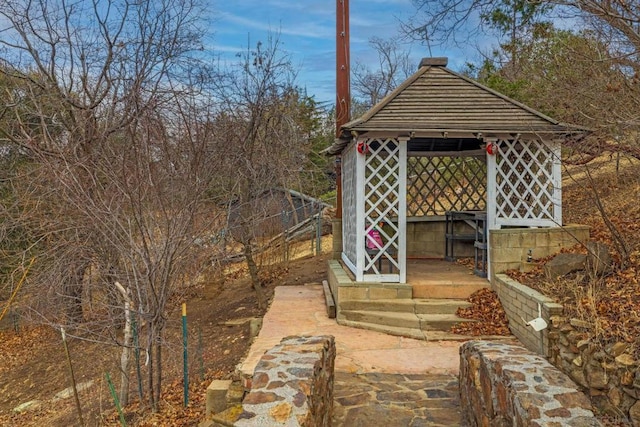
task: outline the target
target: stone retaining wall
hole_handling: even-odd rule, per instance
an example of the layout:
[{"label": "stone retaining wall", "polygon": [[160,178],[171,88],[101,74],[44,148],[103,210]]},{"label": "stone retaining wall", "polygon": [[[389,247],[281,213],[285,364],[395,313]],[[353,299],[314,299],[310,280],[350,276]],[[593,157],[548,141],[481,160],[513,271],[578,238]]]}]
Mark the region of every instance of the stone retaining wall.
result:
[{"label": "stone retaining wall", "polygon": [[532,426],[572,426],[576,427],[601,426],[600,422],[594,417],[589,400],[569,377],[551,365],[546,359],[529,351],[521,346],[482,341],[468,341],[460,347],[460,391],[463,416],[469,426]]},{"label": "stone retaining wall", "polygon": [[[603,349],[592,340],[594,333],[592,324],[578,319],[569,319],[562,317],[562,305],[555,303],[549,298],[503,274],[498,274],[494,276],[493,288],[498,294],[509,319],[509,326],[513,334],[529,349],[547,357],[552,364],[586,390],[593,405],[599,413],[606,414],[618,419],[627,420],[635,427],[640,427],[640,361],[632,356],[629,344],[621,342],[612,344]],[[537,317],[537,306],[540,302],[542,309],[542,316],[549,326],[545,331],[537,332],[525,325],[523,319],[529,320]]]},{"label": "stone retaining wall", "polygon": [[548,329],[537,332],[525,323],[538,317],[538,306],[540,305],[543,319],[549,324],[552,316],[561,315],[563,308],[561,304],[556,303],[551,299],[509,277],[504,274],[496,274],[492,286],[498,295],[501,303],[507,315],[511,332],[530,350],[545,356],[550,354],[549,346]]},{"label": "stone retaining wall", "polygon": [[283,338],[280,344],[267,351],[262,357],[255,368],[250,391],[243,400],[242,407],[243,411],[234,425],[238,427],[263,426],[305,426],[322,427],[331,425],[333,401],[334,366],[336,352],[334,336],[293,336]]},{"label": "stone retaining wall", "polygon": [[635,427],[640,427],[640,370],[639,361],[634,358],[629,344],[622,342],[613,343],[602,349],[599,345],[595,345],[590,338],[594,333],[593,324],[577,319],[569,319],[558,316],[552,318],[550,335],[551,347],[550,361],[564,371],[577,383],[587,389],[593,404],[600,412],[617,418],[626,419]]}]

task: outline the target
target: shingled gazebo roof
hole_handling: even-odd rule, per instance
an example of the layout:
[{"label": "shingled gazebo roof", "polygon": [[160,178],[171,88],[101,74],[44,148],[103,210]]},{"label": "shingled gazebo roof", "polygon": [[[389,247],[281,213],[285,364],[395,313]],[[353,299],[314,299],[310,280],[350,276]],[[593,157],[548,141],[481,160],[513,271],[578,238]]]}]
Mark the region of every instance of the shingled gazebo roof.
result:
[{"label": "shingled gazebo roof", "polygon": [[446,68],[447,58],[424,58],[421,63],[419,70],[379,103],[362,116],[344,125],[341,132],[341,138],[327,150],[329,154],[339,154],[348,143],[352,135],[374,134],[388,137],[405,136],[439,136],[444,137],[456,135],[479,138],[483,136],[514,134],[550,134],[559,136],[584,132],[587,130],[559,122],[523,104],[497,92],[471,79]]}]

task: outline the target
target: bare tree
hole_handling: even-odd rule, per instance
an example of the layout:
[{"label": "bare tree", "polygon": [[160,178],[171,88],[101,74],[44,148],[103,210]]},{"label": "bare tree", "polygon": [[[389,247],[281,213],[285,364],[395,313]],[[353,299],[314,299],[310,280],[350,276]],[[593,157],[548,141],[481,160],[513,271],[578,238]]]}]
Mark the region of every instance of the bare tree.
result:
[{"label": "bare tree", "polygon": [[392,91],[414,71],[410,62],[410,50],[400,50],[399,40],[395,38],[385,40],[374,36],[369,42],[370,46],[374,49],[378,57],[378,62],[377,67],[373,69],[361,61],[357,61],[352,73],[353,84],[352,85],[355,94],[360,97],[367,107],[370,108],[379,102]]},{"label": "bare tree", "polygon": [[[204,74],[196,55],[200,50],[199,5],[192,1],[131,2],[126,0],[65,2],[39,0],[1,3],[0,73],[19,83],[15,90],[7,91],[1,111],[12,125],[0,131],[1,140],[19,149],[30,161],[10,180],[14,195],[20,196],[16,219],[29,234],[30,247],[38,256],[29,281],[34,293],[45,298],[33,301],[34,312],[54,326],[76,326],[74,335],[99,341],[123,344],[114,329],[134,313],[137,324],[145,326],[149,360],[147,388],[151,407],[157,409],[162,379],[162,345],[169,300],[194,277],[189,275],[200,260],[192,241],[207,229],[213,215],[208,192],[220,159],[209,147],[209,130],[204,125],[208,112],[200,89]],[[116,280],[131,298],[121,298]],[[101,306],[84,311],[98,300]],[[128,375],[125,362],[122,373]]]},{"label": "bare tree", "polygon": [[416,15],[402,24],[402,30],[407,36],[423,42],[429,46],[436,46],[449,43],[462,44],[467,44],[474,41],[480,36],[492,33],[501,37],[505,36],[509,39],[505,45],[513,44],[519,37],[542,19],[548,16],[552,11],[553,2],[543,1],[533,2],[525,0],[412,0],[416,10]]},{"label": "bare tree", "polygon": [[255,48],[248,48],[246,52],[238,55],[239,62],[231,69],[224,72],[225,78],[218,80],[217,97],[222,101],[215,126],[224,133],[219,142],[225,146],[225,179],[221,184],[223,192],[231,196],[230,205],[231,213],[230,234],[242,247],[254,290],[257,294],[258,306],[262,308],[265,303],[259,273],[259,265],[256,258],[259,251],[260,223],[270,214],[261,195],[275,187],[286,187],[297,180],[302,172],[311,143],[309,136],[300,120],[301,92],[293,85],[295,74],[289,59],[280,49],[278,36],[270,35],[266,43],[258,42]]},{"label": "bare tree", "polygon": [[619,63],[630,68],[637,74],[640,70],[640,9],[632,2],[624,0],[588,0],[584,1],[562,0],[556,0],[550,3],[559,5],[565,8],[565,14],[572,16],[578,15],[584,19],[586,27],[591,29],[599,40],[608,41],[613,55]]}]

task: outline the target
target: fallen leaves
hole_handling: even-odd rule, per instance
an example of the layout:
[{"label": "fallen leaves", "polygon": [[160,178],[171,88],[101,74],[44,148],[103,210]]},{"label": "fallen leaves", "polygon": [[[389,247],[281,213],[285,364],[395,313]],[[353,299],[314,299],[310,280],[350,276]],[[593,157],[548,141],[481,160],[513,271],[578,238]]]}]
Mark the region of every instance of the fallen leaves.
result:
[{"label": "fallen leaves", "polygon": [[476,320],[476,322],[465,322],[454,325],[451,329],[452,333],[459,334],[476,336],[485,335],[510,335],[507,317],[496,293],[488,288],[484,288],[473,293],[467,300],[473,305],[467,308],[459,308],[456,313],[459,317],[463,318]]},{"label": "fallen leaves", "polygon": [[[637,201],[640,195],[640,168],[634,163],[618,170],[614,168],[615,162],[599,159],[601,167],[591,170],[598,182],[607,182],[606,186],[597,189],[607,214],[607,220],[615,229],[615,234],[603,219],[594,202],[594,189],[585,180],[577,179],[565,183],[562,195],[566,222],[590,225],[591,240],[604,243],[610,249],[614,264],[606,276],[590,278],[587,273],[576,273],[550,282],[544,275],[543,266],[550,258],[535,261],[540,265],[528,274],[513,270],[506,273],[512,278],[563,304],[565,316],[581,318],[595,325],[595,337],[603,344],[621,341],[635,344],[635,354],[640,356],[640,278],[640,206]],[[620,247],[620,235],[630,254],[624,265],[615,249]],[[562,252],[586,253],[586,249],[579,244]]]}]

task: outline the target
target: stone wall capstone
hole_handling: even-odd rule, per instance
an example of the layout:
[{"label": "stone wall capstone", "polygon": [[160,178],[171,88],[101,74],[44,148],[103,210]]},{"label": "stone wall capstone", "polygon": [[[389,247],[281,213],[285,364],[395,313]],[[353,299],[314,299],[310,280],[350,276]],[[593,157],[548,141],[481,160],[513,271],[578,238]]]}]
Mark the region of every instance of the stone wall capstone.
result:
[{"label": "stone wall capstone", "polygon": [[331,425],[333,401],[334,366],[336,353],[334,336],[291,336],[283,338],[281,342],[263,355],[255,368],[250,392],[245,396],[242,406],[243,411],[234,425],[238,427],[273,426],[289,426],[322,427]]},{"label": "stone wall capstone", "polygon": [[594,417],[589,400],[569,377],[554,367],[544,358],[533,353],[521,346],[487,341],[468,341],[460,347],[460,382],[461,404],[465,420],[469,426],[489,426],[502,427],[513,426],[534,427],[569,426],[578,427],[601,426],[600,422]]}]

